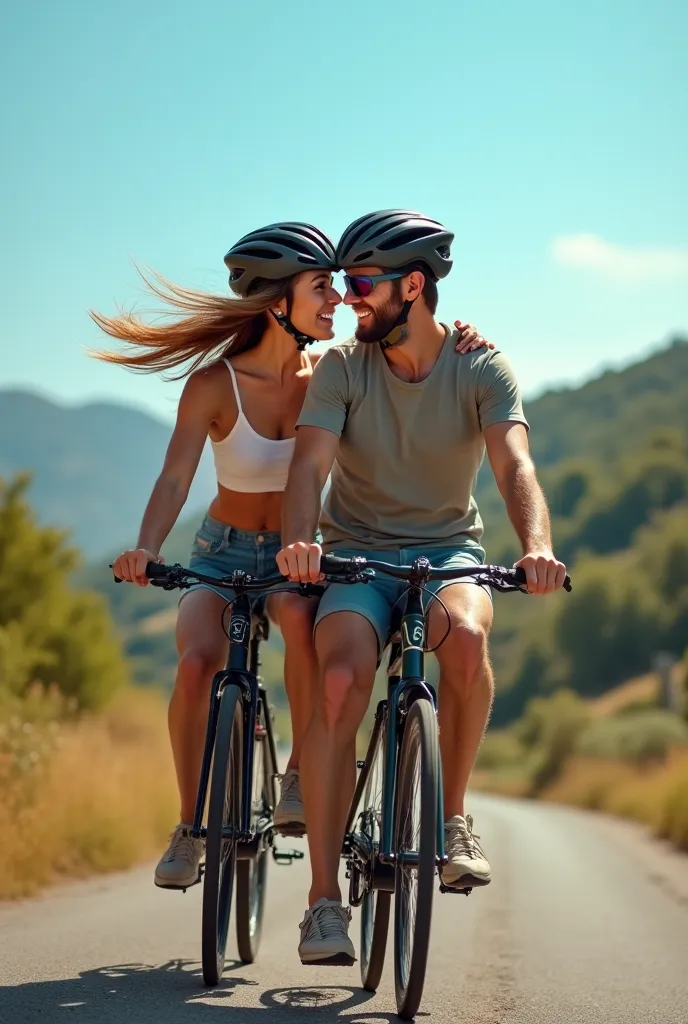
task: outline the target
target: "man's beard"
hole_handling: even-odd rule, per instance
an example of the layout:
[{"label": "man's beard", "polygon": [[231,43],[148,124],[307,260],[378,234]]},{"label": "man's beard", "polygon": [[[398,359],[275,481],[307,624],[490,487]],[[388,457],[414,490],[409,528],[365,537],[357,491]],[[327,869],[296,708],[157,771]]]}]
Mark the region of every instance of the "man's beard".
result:
[{"label": "man's beard", "polygon": [[403,306],[403,302],[392,299],[383,306],[375,310],[368,306],[371,316],[359,322],[355,334],[356,341],[367,343],[378,343],[384,340],[395,326]]}]

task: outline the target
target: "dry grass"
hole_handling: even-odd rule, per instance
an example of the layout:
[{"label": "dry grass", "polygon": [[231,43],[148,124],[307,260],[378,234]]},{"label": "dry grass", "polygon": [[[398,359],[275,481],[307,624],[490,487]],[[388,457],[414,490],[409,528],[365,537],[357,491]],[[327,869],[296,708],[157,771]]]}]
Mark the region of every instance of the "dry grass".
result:
[{"label": "dry grass", "polygon": [[607,691],[600,696],[589,701],[588,706],[593,717],[604,717],[616,714],[631,705],[638,704],[645,704],[652,705],[657,703],[659,692],[659,681],[657,675],[652,672],[644,676],[638,677]]},{"label": "dry grass", "polygon": [[2,836],[0,872],[0,898],[25,896],[60,878],[84,876],[91,873],[127,868],[137,861],[159,853],[178,814],[177,797],[167,733],[165,701],[158,693],[132,690],[121,694],[102,715],[64,723],[34,702],[31,707],[11,713],[0,726],[0,784],[4,796],[0,807],[0,832]]},{"label": "dry grass", "polygon": [[577,757],[570,760],[560,778],[543,793],[544,799],[600,810],[639,821],[649,826],[655,835],[667,839],[680,849],[688,851],[688,752],[674,752],[664,763],[641,767],[622,762]]}]

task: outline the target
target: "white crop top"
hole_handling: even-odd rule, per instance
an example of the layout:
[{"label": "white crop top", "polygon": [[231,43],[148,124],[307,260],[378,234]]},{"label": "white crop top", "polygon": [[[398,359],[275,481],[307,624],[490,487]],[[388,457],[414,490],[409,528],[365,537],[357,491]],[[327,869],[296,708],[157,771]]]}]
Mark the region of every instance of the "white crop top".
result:
[{"label": "white crop top", "polygon": [[254,493],[284,491],[295,444],[295,438],[272,440],[259,435],[250,424],[243,412],[235,373],[229,361],[224,359],[231,377],[238,411],[236,423],[228,435],[220,442],[211,441],[218,483],[229,490]]}]

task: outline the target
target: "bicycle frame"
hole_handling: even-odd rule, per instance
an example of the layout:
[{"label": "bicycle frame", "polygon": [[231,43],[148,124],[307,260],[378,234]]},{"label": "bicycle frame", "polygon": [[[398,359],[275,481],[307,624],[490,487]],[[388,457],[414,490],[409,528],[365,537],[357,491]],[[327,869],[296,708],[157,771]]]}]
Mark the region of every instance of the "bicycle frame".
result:
[{"label": "bicycle frame", "polygon": [[[237,685],[242,693],[244,716],[244,729],[242,785],[242,814],[239,835],[226,837],[235,839],[242,844],[250,844],[257,837],[251,830],[251,807],[253,780],[253,760],[255,740],[255,730],[262,702],[267,738],[273,765],[277,765],[277,759],[271,720],[267,704],[267,693],[257,680],[260,666],[259,645],[268,636],[267,621],[262,615],[253,617],[248,594],[239,592],[232,607],[229,632],[230,645],[226,667],[215,675],[212,681],[208,723],[192,830],[194,838],[205,838],[206,830],[202,824],[205,807],[222,693],[228,684]],[[266,822],[266,830],[272,823]],[[252,619],[255,627],[252,634]]]},{"label": "bicycle frame", "polygon": [[[429,699],[437,711],[437,700],[434,688],[427,683],[424,677],[424,652],[425,624],[422,603],[422,588],[419,583],[411,583],[400,625],[400,639],[391,644],[388,671],[388,698],[379,702],[365,760],[362,765],[347,822],[344,849],[345,855],[356,854],[369,861],[372,851],[358,848],[355,835],[352,831],[355,815],[366,784],[371,765],[370,755],[378,742],[382,730],[383,756],[382,813],[379,850],[373,869],[373,887],[394,892],[394,868],[396,861],[394,850],[394,817],[396,764],[403,737],[404,721],[413,701],[420,699]],[[438,865],[447,863],[445,847],[441,772],[438,799],[437,832]],[[406,854],[404,861],[408,863],[410,859]],[[399,674],[394,671],[398,666]]]}]

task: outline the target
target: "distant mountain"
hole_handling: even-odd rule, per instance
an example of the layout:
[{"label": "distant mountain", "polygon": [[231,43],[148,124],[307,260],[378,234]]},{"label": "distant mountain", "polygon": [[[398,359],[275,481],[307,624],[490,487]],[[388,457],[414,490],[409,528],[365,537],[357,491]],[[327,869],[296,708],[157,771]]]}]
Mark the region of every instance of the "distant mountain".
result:
[{"label": "distant mountain", "polygon": [[[169,426],[142,412],[114,404],[102,403],[66,407],[27,391],[0,389],[0,477],[10,477],[19,471],[28,470],[34,474],[30,498],[41,520],[70,530],[74,540],[88,558],[97,557],[135,540],[144,507],[162,464],[171,431]],[[186,506],[186,512],[195,511],[208,503],[214,493],[215,483],[211,459],[205,451]]]}]

